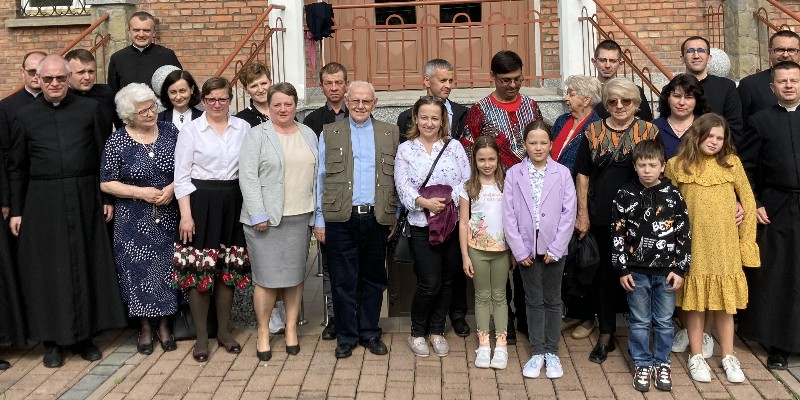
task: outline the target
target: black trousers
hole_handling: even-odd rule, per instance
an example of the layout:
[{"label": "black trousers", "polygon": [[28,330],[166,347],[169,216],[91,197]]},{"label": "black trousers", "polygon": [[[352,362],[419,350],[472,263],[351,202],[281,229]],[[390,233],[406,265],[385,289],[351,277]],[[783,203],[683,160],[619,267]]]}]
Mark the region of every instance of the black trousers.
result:
[{"label": "black trousers", "polygon": [[411,226],[411,244],[414,255],[414,270],[417,277],[417,286],[411,305],[411,336],[420,337],[430,334],[442,335],[445,329],[445,325],[452,295],[453,277],[457,272],[464,274],[460,270],[460,257],[456,257],[460,252],[457,232],[452,235],[445,242],[437,246],[432,246],[429,242],[429,229]]},{"label": "black trousers", "polygon": [[[508,315],[509,327],[516,321],[516,329],[528,336],[528,328],[524,287],[522,277],[518,265],[513,271],[506,284],[506,298],[508,306]],[[515,333],[510,328],[509,334]],[[512,309],[513,302],[513,311]]]},{"label": "black trousers", "polygon": [[624,289],[620,286],[618,276],[613,270],[611,261],[612,247],[611,229],[609,225],[597,225],[591,224],[591,232],[597,242],[600,259],[599,266],[592,285],[589,304],[594,304],[598,317],[600,334],[614,334],[616,330],[616,313],[627,310],[627,302]]}]

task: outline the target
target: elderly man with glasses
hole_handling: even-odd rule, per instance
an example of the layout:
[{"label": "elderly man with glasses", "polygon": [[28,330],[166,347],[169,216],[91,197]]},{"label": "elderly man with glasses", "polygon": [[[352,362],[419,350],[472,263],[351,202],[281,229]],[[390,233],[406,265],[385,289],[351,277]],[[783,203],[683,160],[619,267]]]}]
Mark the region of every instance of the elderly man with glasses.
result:
[{"label": "elderly man with glasses", "polygon": [[[519,55],[512,51],[500,51],[491,59],[491,75],[494,81],[495,89],[491,94],[473,105],[467,113],[460,141],[469,155],[476,139],[483,134],[493,136],[500,149],[500,161],[506,169],[520,162],[526,157],[522,130],[531,121],[544,119],[536,101],[519,93],[521,86],[524,82],[523,63]],[[518,330],[527,336],[527,318],[525,312],[524,290],[519,270],[514,270],[514,291],[513,302],[516,313],[509,307],[509,324],[507,332],[507,344],[517,343],[514,325],[515,316]],[[511,301],[512,297],[509,292],[506,300]],[[507,292],[511,291],[510,283],[507,287]]]},{"label": "elderly man with glasses", "polygon": [[385,260],[388,237],[395,226],[398,200],[394,182],[394,161],[399,139],[399,132],[397,126],[373,119],[371,114],[377,102],[373,85],[363,81],[352,81],[345,95],[349,116],[345,119],[325,125],[319,139],[316,214],[314,233],[318,240],[327,245],[329,272],[332,289],[337,346],[335,352],[336,359],[350,357],[355,346],[360,344],[375,355],[386,355],[388,350],[381,339],[382,331],[378,324],[383,300],[383,293],[388,285]]},{"label": "elderly man with glasses", "polygon": [[64,363],[63,347],[70,346],[72,351],[88,361],[100,360],[102,354],[90,339],[102,330],[125,327],[126,320],[114,269],[114,264],[105,224],[113,216],[113,208],[108,201],[103,205],[99,185],[99,163],[106,133],[100,103],[68,93],[69,65],[61,56],[51,55],[42,59],[37,68],[37,78],[44,92],[36,101],[20,110],[12,128],[9,168],[11,203],[11,233],[19,238],[19,270],[30,339],[43,342],[45,349],[43,366],[56,369]]},{"label": "elderly man with glasses", "polygon": [[[772,107],[778,103],[777,99],[770,86],[771,80],[772,68],[764,70],[746,77],[739,82],[738,92],[742,105],[742,117],[746,128],[750,117],[760,110]],[[793,61],[800,64],[800,35],[790,30],[783,30],[777,32],[770,37],[769,44],[769,55],[770,67],[782,61]]]}]

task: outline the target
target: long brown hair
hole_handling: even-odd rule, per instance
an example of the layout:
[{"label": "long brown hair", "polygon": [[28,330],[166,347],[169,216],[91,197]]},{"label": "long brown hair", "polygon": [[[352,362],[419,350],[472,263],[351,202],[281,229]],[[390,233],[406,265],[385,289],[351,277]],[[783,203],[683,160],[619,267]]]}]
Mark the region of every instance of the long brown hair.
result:
[{"label": "long brown hair", "polygon": [[732,143],[730,129],[725,119],[720,115],[713,113],[707,113],[697,118],[691,126],[686,135],[682,140],[675,157],[676,161],[676,167],[682,168],[685,173],[690,175],[696,173],[697,169],[700,165],[703,155],[699,149],[700,144],[708,137],[712,128],[718,127],[722,127],[724,132],[724,142],[719,152],[713,156],[719,165],[725,168],[731,168],[733,165],[727,162],[728,155],[736,155],[736,151]]},{"label": "long brown hair", "polygon": [[505,174],[500,162],[500,152],[499,147],[493,137],[486,135],[480,135],[475,141],[472,150],[471,169],[471,173],[470,177],[465,184],[466,193],[470,199],[475,200],[478,198],[482,186],[480,182],[480,173],[477,166],[477,151],[483,148],[491,148],[496,152],[498,164],[494,175],[496,187],[502,192],[504,184]]}]

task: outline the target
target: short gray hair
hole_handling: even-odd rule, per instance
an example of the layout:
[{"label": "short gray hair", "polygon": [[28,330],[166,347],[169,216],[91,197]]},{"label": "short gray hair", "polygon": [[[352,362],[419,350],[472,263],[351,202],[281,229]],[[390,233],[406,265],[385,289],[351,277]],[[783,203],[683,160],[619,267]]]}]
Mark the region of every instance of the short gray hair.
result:
[{"label": "short gray hair", "polygon": [[423,71],[423,76],[429,78],[433,76],[437,70],[441,69],[448,71],[454,71],[454,68],[452,64],[446,60],[442,59],[432,59],[427,62],[424,66]]},{"label": "short gray hair", "polygon": [[157,106],[160,105],[159,101],[157,97],[150,87],[142,83],[131,83],[120,90],[115,96],[116,110],[121,120],[127,125],[131,123],[134,117],[136,105],[148,101],[153,101]]},{"label": "short gray hair", "polygon": [[597,78],[589,76],[579,75],[571,75],[565,81],[566,90],[573,90],[579,96],[583,98],[590,98],[590,106],[594,107],[594,106],[602,101],[602,91],[603,85]]},{"label": "short gray hair", "polygon": [[372,93],[373,97],[375,97],[375,91],[374,86],[370,83],[365,81],[357,80],[355,81],[351,81],[348,86],[347,89],[345,96],[349,98],[349,93],[350,95],[351,90],[357,87],[365,87],[369,89]]},{"label": "short gray hair", "polygon": [[637,109],[641,104],[641,98],[638,86],[629,79],[620,77],[611,79],[604,84],[602,98],[605,104],[611,97],[616,96],[622,99],[630,99],[632,103]]}]

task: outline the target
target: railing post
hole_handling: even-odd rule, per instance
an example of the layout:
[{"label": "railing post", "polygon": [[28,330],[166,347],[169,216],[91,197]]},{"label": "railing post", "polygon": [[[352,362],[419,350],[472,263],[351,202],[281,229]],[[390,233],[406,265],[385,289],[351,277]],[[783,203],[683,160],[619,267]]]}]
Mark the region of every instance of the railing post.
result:
[{"label": "railing post", "polygon": [[98,60],[98,69],[97,74],[99,82],[105,82],[107,74],[107,63],[113,53],[129,45],[128,30],[128,22],[130,15],[137,11],[137,6],[140,0],[86,0],[86,4],[91,6],[92,14],[95,18],[99,18],[105,13],[109,13],[109,18],[107,22],[98,27],[98,32],[102,35],[110,34],[110,39],[105,48],[105,54],[106,60]]},{"label": "railing post", "polygon": [[585,43],[582,39],[582,24],[579,20],[582,8],[585,7],[589,15],[594,15],[596,12],[596,4],[591,0],[559,0],[558,5],[559,27],[559,43],[560,65],[561,75],[564,79],[572,75],[580,75],[591,68],[589,59],[585,57],[586,51],[582,46],[591,46],[592,50],[596,44],[593,37],[589,43]]},{"label": "railing post", "polygon": [[723,2],[725,23],[724,31],[726,48],[731,64],[731,76],[737,81],[757,71],[759,64],[758,60],[759,48],[757,31],[759,27],[753,13],[759,8],[760,0],[728,0]]},{"label": "railing post", "polygon": [[285,6],[284,10],[275,9],[269,13],[269,27],[275,27],[279,26],[277,19],[281,19],[286,31],[283,35],[274,35],[271,41],[270,58],[274,81],[278,80],[288,82],[296,87],[300,101],[304,100],[306,96],[306,46],[304,38],[304,5],[302,0],[271,0],[268,4]]}]

